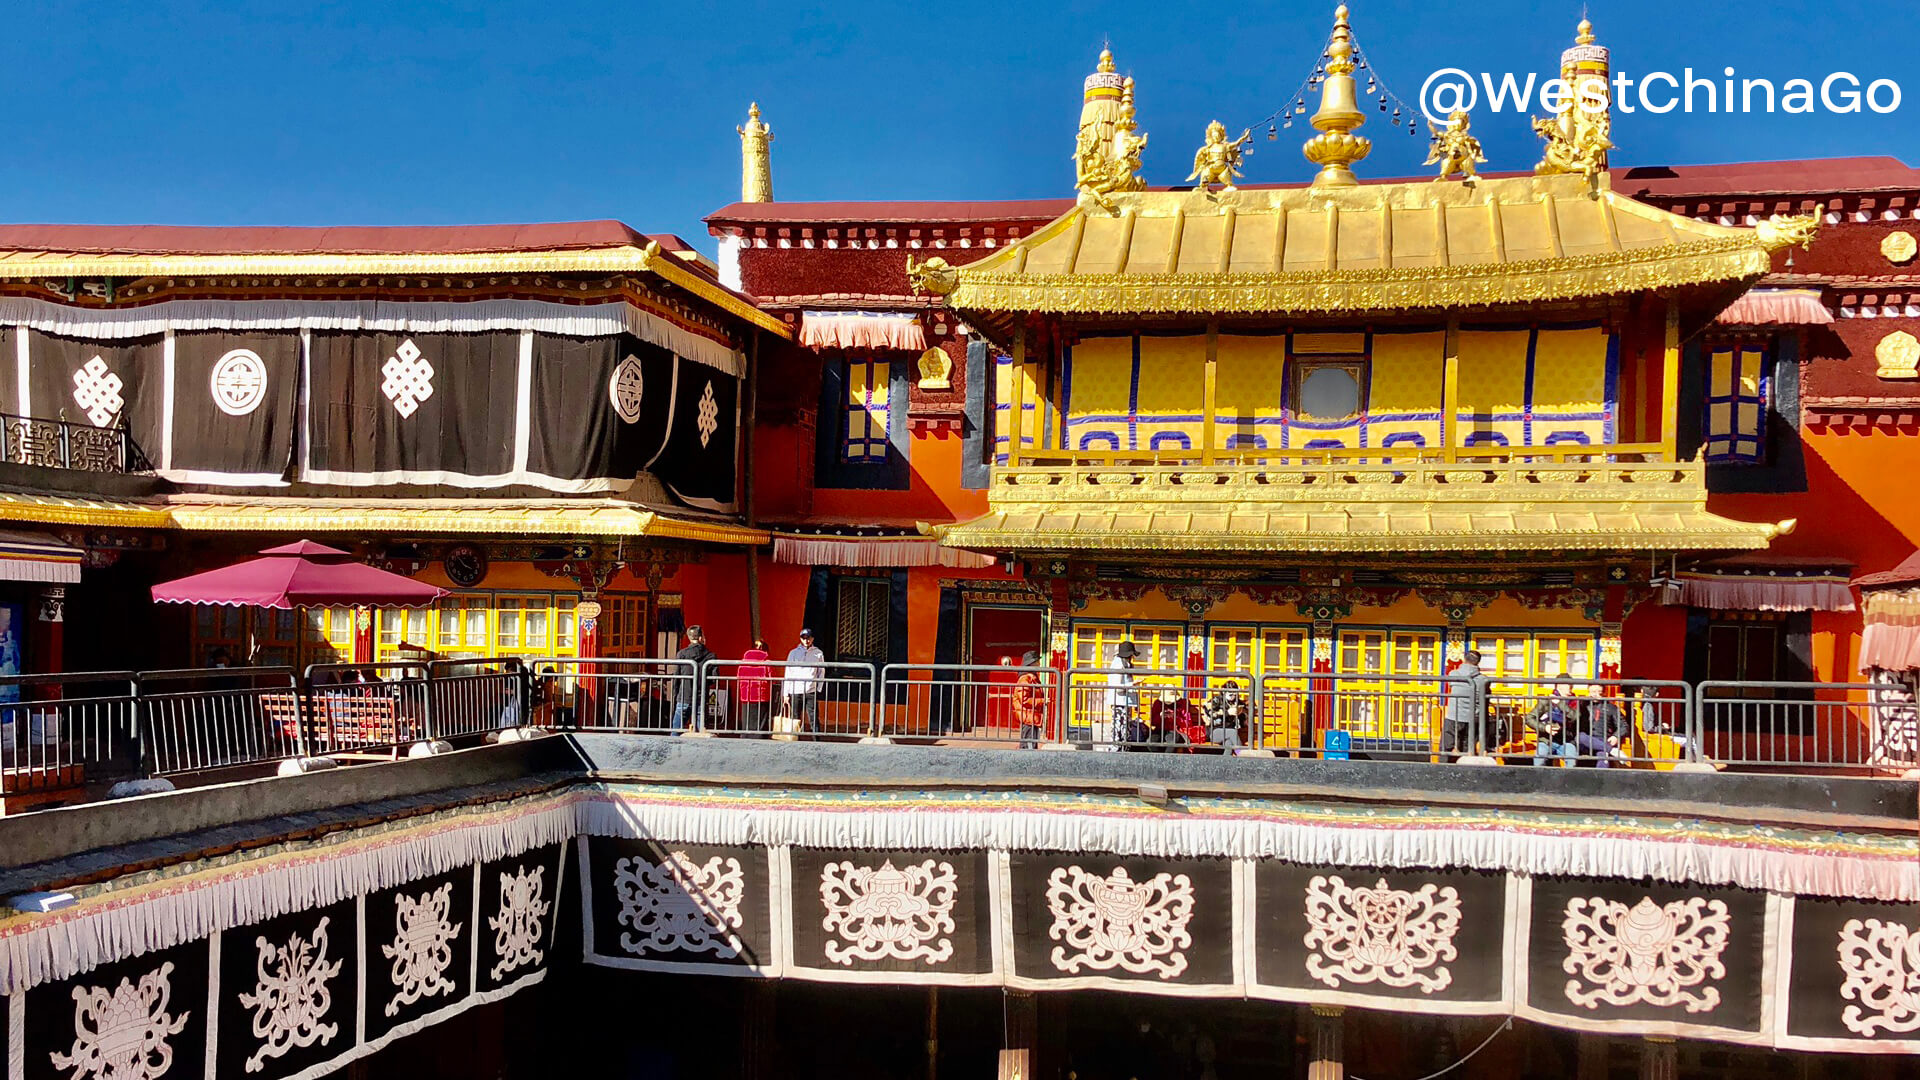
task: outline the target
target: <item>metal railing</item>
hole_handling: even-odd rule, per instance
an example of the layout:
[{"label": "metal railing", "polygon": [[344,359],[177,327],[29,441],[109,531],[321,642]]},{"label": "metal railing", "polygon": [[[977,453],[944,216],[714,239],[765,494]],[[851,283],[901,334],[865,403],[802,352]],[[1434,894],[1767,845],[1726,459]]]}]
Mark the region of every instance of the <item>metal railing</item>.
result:
[{"label": "metal railing", "polygon": [[960,745],[1031,746],[1043,742],[1060,742],[1066,735],[1061,719],[1065,678],[1059,668],[950,664],[887,664],[880,673],[882,691],[877,720],[878,733],[898,741],[936,741]]},{"label": "metal railing", "polygon": [[1703,681],[1694,688],[1694,737],[1706,759],[1726,766],[1747,769],[1809,770],[1874,773],[1920,769],[1920,738],[1916,732],[1916,708],[1911,690],[1898,683],[1848,683]]},{"label": "metal railing", "polygon": [[1442,676],[1269,673],[1256,678],[1234,670],[903,664],[713,660],[702,666],[676,659],[523,660],[507,657],[357,665],[122,672],[0,677],[0,795],[62,789],[137,777],[183,775],[312,755],[391,756],[418,740],[480,738],[501,729],[528,725],[586,731],[848,738],[882,734],[891,740],[998,749],[1063,744],[1085,749],[1215,753],[1249,749],[1289,757],[1449,762],[1469,754],[1501,764],[1653,768],[1702,767],[1894,777],[1920,770],[1920,715],[1909,687],[1893,683],[1681,682],[1642,680],[1497,679],[1474,684]]},{"label": "metal railing", "polygon": [[432,738],[447,739],[522,726],[529,714],[528,683],[524,662],[516,657],[481,659],[447,659],[430,661],[427,665],[428,708],[433,723]]},{"label": "metal railing", "polygon": [[112,426],[102,427],[61,419],[50,419],[0,413],[0,460],[10,463],[101,473],[120,474],[152,470],[152,465],[132,440],[121,419],[115,419]]},{"label": "metal railing", "polygon": [[130,671],[80,674],[0,677],[0,794],[12,795],[131,778],[141,774],[141,751],[136,714],[135,674]]},{"label": "metal railing", "polygon": [[311,664],[304,673],[305,693],[269,701],[270,717],[284,731],[296,731],[303,756],[396,751],[399,747],[438,737],[434,730],[427,666],[417,661],[365,664]]},{"label": "metal railing", "polygon": [[537,661],[532,669],[529,696],[532,724],[551,728],[661,734],[670,730],[676,702],[692,702],[698,690],[698,672],[693,661],[673,659],[598,659]]},{"label": "metal railing", "polygon": [[862,737],[879,733],[881,697],[874,664],[863,662],[794,663],[786,661],[746,661],[714,659],[702,665],[698,700],[704,704],[693,719],[698,730],[755,736],[790,735],[806,738],[826,736]]},{"label": "metal railing", "polygon": [[289,757],[299,751],[299,730],[273,721],[271,703],[299,697],[295,672],[287,666],[231,669],[186,669],[143,672],[136,677],[133,690],[139,705],[139,733],[143,743],[142,765],[152,775],[180,774]]}]

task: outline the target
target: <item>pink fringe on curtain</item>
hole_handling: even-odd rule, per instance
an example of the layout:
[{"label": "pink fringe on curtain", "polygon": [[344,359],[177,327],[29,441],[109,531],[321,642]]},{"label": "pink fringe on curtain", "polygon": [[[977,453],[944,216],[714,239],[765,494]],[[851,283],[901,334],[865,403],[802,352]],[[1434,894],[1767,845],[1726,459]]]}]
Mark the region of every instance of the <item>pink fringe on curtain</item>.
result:
[{"label": "pink fringe on curtain", "polygon": [[919,318],[913,315],[819,312],[802,312],[800,344],[814,348],[925,350],[926,341]]},{"label": "pink fringe on curtain", "polygon": [[1858,664],[1862,672],[1878,669],[1889,671],[1902,671],[1920,669],[1920,626],[1871,623],[1864,627]]},{"label": "pink fringe on curtain", "polygon": [[987,568],[996,564],[993,556],[944,547],[934,540],[877,538],[841,540],[819,539],[798,539],[775,536],[774,541],[774,561],[781,563],[867,568],[888,568],[938,566],[958,568]]},{"label": "pink fringe on curtain", "polygon": [[1759,326],[1774,325],[1823,325],[1833,322],[1833,315],[1823,302],[1819,291],[1804,289],[1754,289],[1738,298],[1715,319],[1721,325]]},{"label": "pink fringe on curtain", "polygon": [[1764,577],[1683,576],[1677,603],[1686,606],[1736,611],[1853,611],[1855,607],[1851,590],[1846,583],[1835,580],[1801,580]]}]

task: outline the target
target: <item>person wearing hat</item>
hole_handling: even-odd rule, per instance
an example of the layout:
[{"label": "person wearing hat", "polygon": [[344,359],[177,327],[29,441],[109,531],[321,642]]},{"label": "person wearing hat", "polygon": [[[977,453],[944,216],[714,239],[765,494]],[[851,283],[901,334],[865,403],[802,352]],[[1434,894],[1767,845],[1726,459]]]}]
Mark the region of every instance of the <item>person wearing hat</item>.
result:
[{"label": "person wearing hat", "polygon": [[[697,678],[689,676],[676,680],[674,687],[674,707],[670,724],[671,733],[678,734],[690,724],[697,730],[701,726],[695,708]],[[675,657],[680,660],[691,662],[694,674],[703,671],[707,662],[717,657],[706,645],[703,628],[697,624],[686,627],[685,634],[688,644]]]},{"label": "person wearing hat", "polygon": [[782,691],[786,700],[787,716],[800,723],[807,734],[813,735],[818,733],[818,706],[825,661],[823,652],[815,646],[811,629],[801,629],[799,642],[787,655]]},{"label": "person wearing hat", "polygon": [[1139,650],[1131,640],[1124,640],[1116,648],[1116,663],[1120,669],[1109,676],[1109,701],[1111,712],[1110,732],[1106,740],[1100,740],[1096,732],[1096,742],[1105,744],[1101,749],[1118,750],[1126,743],[1140,741],[1144,738],[1144,732],[1134,717],[1139,705],[1139,693],[1132,673]]},{"label": "person wearing hat", "polygon": [[1042,681],[1039,669],[1040,657],[1038,651],[1028,650],[1021,659],[1021,672],[1014,685],[1011,702],[1013,716],[1020,726],[1020,749],[1037,749],[1051,709],[1050,688]]}]

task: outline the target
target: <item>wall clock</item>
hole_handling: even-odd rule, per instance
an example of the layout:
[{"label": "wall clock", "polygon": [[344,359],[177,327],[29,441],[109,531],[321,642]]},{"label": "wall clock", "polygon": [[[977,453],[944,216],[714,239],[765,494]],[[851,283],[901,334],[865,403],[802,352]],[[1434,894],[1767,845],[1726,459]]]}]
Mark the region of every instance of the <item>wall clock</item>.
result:
[{"label": "wall clock", "polygon": [[461,544],[448,549],[443,560],[445,571],[450,581],[458,587],[469,588],[480,583],[486,575],[488,567],[487,557],[482,549],[472,544]]}]

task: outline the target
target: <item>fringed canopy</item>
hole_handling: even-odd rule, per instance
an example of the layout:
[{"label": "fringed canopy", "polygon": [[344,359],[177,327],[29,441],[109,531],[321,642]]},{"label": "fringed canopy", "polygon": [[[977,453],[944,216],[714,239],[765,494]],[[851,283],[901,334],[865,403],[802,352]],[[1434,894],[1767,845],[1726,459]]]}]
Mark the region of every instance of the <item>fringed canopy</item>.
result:
[{"label": "fringed canopy", "polygon": [[802,314],[800,344],[815,349],[837,348],[846,349],[883,349],[921,351],[926,348],[925,336],[918,317],[910,314],[831,311],[807,311]]}]

